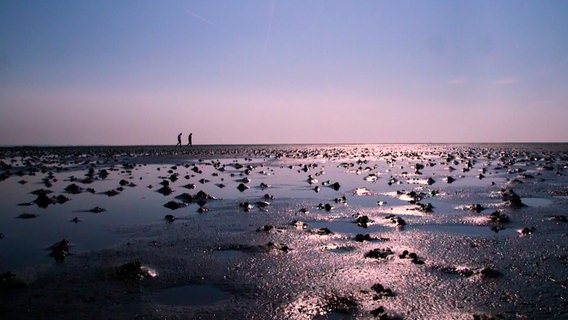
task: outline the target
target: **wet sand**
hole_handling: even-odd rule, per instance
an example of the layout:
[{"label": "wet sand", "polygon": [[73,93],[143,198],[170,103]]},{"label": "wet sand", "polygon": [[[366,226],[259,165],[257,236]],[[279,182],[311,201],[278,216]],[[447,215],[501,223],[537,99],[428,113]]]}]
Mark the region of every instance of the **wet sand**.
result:
[{"label": "wet sand", "polygon": [[568,317],[568,245],[568,144],[436,145],[240,146],[43,148],[0,148],[0,274],[0,318],[12,319],[374,319],[523,319]]}]

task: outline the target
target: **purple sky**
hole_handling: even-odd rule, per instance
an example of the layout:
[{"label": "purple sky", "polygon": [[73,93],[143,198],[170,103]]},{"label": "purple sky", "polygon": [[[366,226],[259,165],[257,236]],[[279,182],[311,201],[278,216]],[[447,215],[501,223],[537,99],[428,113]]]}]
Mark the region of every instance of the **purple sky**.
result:
[{"label": "purple sky", "polygon": [[568,142],[568,1],[260,1],[90,1],[73,0],[43,1],[1,0],[0,5],[0,145],[175,144],[178,132],[193,133],[194,144],[448,142]]}]

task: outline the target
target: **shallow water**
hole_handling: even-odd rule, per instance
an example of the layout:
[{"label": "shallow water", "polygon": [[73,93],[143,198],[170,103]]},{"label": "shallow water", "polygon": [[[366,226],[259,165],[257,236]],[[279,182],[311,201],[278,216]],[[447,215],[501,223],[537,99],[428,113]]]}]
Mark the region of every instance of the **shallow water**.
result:
[{"label": "shallow water", "polygon": [[[47,307],[63,318],[73,318],[77,309],[106,308],[104,291],[131,292],[128,296],[111,296],[122,303],[124,314],[145,317],[168,316],[175,318],[231,318],[221,310],[229,310],[241,318],[312,319],[370,318],[370,311],[382,306],[387,314],[408,318],[471,319],[474,314],[499,315],[505,318],[526,317],[563,317],[568,311],[563,303],[566,292],[567,223],[559,216],[566,215],[568,188],[568,144],[505,145],[346,145],[316,146],[196,146],[192,148],[151,147],[37,148],[1,148],[0,215],[0,272],[10,271],[23,278],[30,288],[3,313],[10,318],[21,316],[30,296],[41,296],[30,309]],[[140,282],[138,291],[108,275],[120,265],[136,260],[153,265],[160,275]],[[196,195],[199,190],[217,198],[201,205],[209,210],[201,214],[195,201],[173,211],[163,206],[170,201],[181,203],[180,194]],[[52,191],[48,197],[65,195],[71,200],[39,208],[31,191],[43,188]],[[65,262],[55,262],[50,247],[65,238],[71,242]],[[371,287],[375,282],[394,289],[395,297],[374,299]],[[514,190],[525,206],[513,208],[502,195],[502,189]],[[49,299],[55,291],[78,304],[70,308]],[[390,250],[394,253],[378,259],[365,257],[372,249]],[[485,279],[476,271],[493,267],[502,275]],[[473,276],[465,277],[450,272],[457,267],[471,268]],[[490,221],[490,214],[497,212],[509,218],[500,223]],[[68,192],[64,189],[74,182],[84,190],[78,194]],[[60,288],[66,281],[76,284],[79,277],[89,284]],[[166,180],[173,193],[164,195],[158,191]],[[366,228],[354,222],[357,217],[368,217]],[[91,167],[94,173],[91,181],[82,181]],[[16,218],[23,213],[38,215],[30,219]],[[358,234],[372,237],[361,242],[354,239]],[[405,257],[403,250],[416,254],[416,260]],[[118,195],[107,196],[106,191],[120,189]],[[241,182],[249,187],[241,192],[236,188]],[[165,220],[168,213],[176,218],[172,223]],[[97,207],[106,209],[98,213],[88,211]],[[49,188],[43,184],[46,177],[52,184]],[[104,168],[109,176],[98,175]],[[538,291],[525,290],[526,285]]]},{"label": "shallow water", "polygon": [[215,304],[227,300],[231,297],[231,294],[213,285],[205,285],[196,284],[192,285],[178,286],[162,290],[155,294],[154,300],[159,304],[179,306],[205,306]]},{"label": "shallow water", "polygon": [[547,207],[553,204],[553,200],[552,199],[540,198],[531,198],[527,197],[522,199],[522,202],[526,205],[530,207]]},{"label": "shallow water", "polygon": [[464,225],[454,224],[452,225],[426,225],[416,226],[412,228],[418,231],[424,231],[429,232],[434,235],[442,233],[446,233],[463,236],[488,237],[507,237],[519,235],[517,231],[513,229],[502,229],[498,231],[492,231],[489,227],[485,226],[480,226]]}]

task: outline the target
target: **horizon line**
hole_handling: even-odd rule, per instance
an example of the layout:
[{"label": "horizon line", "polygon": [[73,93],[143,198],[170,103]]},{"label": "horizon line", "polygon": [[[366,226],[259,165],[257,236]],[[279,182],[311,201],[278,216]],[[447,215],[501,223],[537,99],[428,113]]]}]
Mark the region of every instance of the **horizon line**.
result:
[{"label": "horizon line", "polygon": [[302,146],[313,145],[387,145],[402,144],[406,145],[419,144],[430,144],[434,145],[439,144],[451,144],[455,145],[470,144],[484,144],[488,145],[493,144],[568,144],[568,141],[527,141],[523,142],[370,142],[372,143],[367,142],[329,143],[322,142],[306,143],[254,143],[250,144],[244,143],[233,143],[211,144],[195,144],[191,146],[185,145],[181,146],[177,146],[173,144],[75,144],[58,145],[56,144],[28,144],[0,145],[0,148],[35,148],[58,147],[62,148],[71,147],[164,147],[183,148],[217,146],[279,146],[298,145]]}]

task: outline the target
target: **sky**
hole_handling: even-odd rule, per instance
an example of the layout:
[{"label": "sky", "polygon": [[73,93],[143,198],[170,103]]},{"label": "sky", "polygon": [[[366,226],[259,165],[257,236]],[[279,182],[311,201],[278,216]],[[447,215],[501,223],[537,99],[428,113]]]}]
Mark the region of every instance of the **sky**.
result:
[{"label": "sky", "polygon": [[184,144],[192,131],[194,144],[376,143],[471,142],[568,142],[568,1],[428,1],[272,0],[164,1],[128,0],[113,1],[83,0],[0,0],[0,145],[126,145],[175,144],[181,131]]}]

